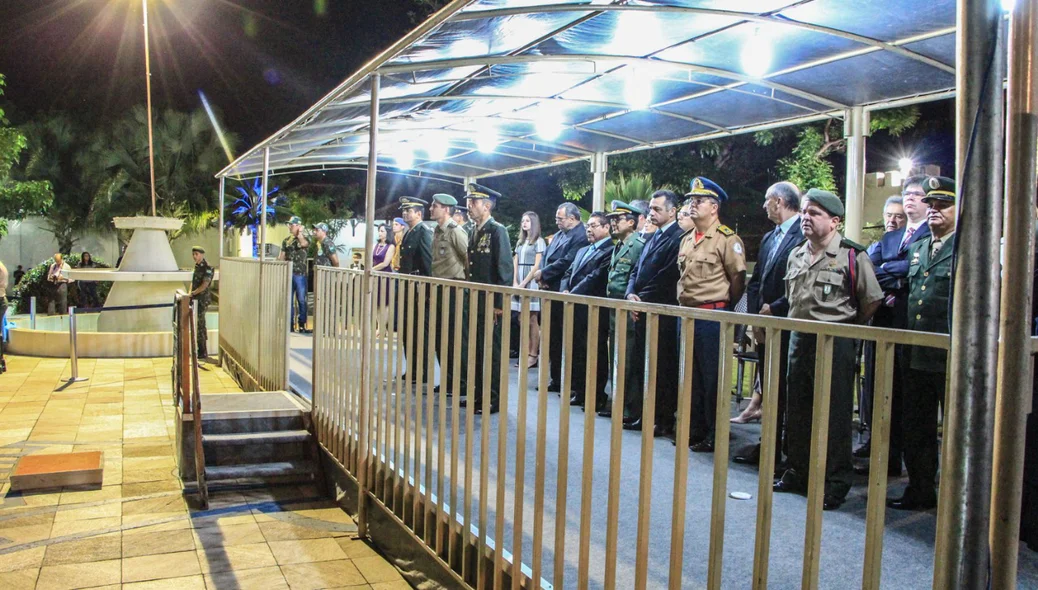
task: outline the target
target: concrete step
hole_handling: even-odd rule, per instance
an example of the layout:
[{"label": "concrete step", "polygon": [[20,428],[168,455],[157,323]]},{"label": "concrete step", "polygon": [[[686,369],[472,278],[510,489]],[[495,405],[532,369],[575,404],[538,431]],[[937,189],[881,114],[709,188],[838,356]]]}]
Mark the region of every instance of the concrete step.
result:
[{"label": "concrete step", "polygon": [[207,482],[211,481],[246,480],[297,477],[311,477],[314,471],[314,465],[308,461],[286,461],[288,462],[246,464],[227,466],[207,466],[205,470]]},{"label": "concrete step", "polygon": [[282,444],[307,442],[311,434],[305,430],[282,430],[284,431],[253,432],[218,434],[203,434],[203,443],[209,446],[248,446],[262,444]]}]

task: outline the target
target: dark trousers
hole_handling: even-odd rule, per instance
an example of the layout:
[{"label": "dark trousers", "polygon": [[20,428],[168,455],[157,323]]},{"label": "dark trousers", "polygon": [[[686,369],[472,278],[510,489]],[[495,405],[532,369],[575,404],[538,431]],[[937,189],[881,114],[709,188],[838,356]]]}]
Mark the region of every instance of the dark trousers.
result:
[{"label": "dark trousers", "polygon": [[903,371],[904,390],[902,397],[902,427],[904,446],[904,458],[909,478],[909,490],[921,500],[934,500],[938,461],[938,408],[945,395],[946,373],[907,369]]},{"label": "dark trousers", "polygon": [[691,368],[692,388],[692,398],[690,432],[690,441],[713,440],[716,420],[720,334],[720,322],[701,320],[694,320],[694,331],[693,364]]},{"label": "dark trousers", "polygon": [[[486,304],[484,298],[480,296],[477,306],[478,310],[476,318],[469,318],[469,307],[467,299],[464,308],[464,329],[467,333],[468,321],[475,321],[476,325],[474,385],[474,403],[481,407],[484,392],[483,388],[484,368],[487,352],[490,352],[490,388],[491,403],[496,405],[499,400],[501,370],[501,353],[502,345],[501,322],[508,321],[508,317],[504,315],[498,317],[494,323],[492,330],[491,342],[486,342],[485,332],[486,324]],[[463,354],[467,354],[467,346],[471,343],[466,343],[463,347]]]},{"label": "dark trousers", "polygon": [[[900,468],[905,446],[903,431],[903,373],[901,365],[901,359],[905,352],[903,347],[899,345],[895,347],[894,366],[894,376],[892,388],[889,455],[890,465]],[[868,341],[864,343],[864,351],[863,355],[865,364],[864,385],[859,401],[859,415],[862,422],[872,427],[872,422],[876,384],[875,379],[876,350],[874,342]]]},{"label": "dark trousers", "polygon": [[596,402],[606,399],[605,390],[609,375],[609,351],[607,323],[609,319],[609,310],[605,308],[599,308],[599,322],[598,329],[595,334],[589,334],[589,307],[584,305],[576,305],[574,312],[574,333],[572,386],[573,394],[584,400],[586,387],[586,375],[588,358],[586,342],[593,337],[597,340],[597,351],[595,373],[595,390]]},{"label": "dark trousers", "polygon": [[[434,336],[434,346],[443,379],[443,383],[450,391],[456,370],[453,350],[455,322],[456,322],[455,305],[456,297],[454,291],[445,287],[439,287],[437,309],[428,311],[430,318],[435,318],[435,323],[430,322],[429,334]],[[462,391],[464,391],[466,379],[466,361],[463,345],[460,363],[460,375]],[[447,316],[447,348],[442,350],[442,335],[443,331],[442,320],[445,315]],[[448,311],[443,313],[444,299],[447,298]],[[462,338],[465,339],[464,327]],[[431,380],[431,375],[426,377]]]},{"label": "dark trousers", "polygon": [[[780,365],[778,375],[778,397],[776,442],[776,463],[780,462],[783,453],[788,453],[786,435],[787,391],[787,381],[788,359],[790,340],[790,332],[784,331],[781,335],[780,353],[779,360]],[[766,348],[764,342],[757,344],[758,354],[757,372],[762,385],[762,392],[767,390],[763,387],[766,367]],[[763,397],[762,403],[766,404],[770,402],[767,397]]]},{"label": "dark trousers", "polygon": [[292,279],[292,292],[294,304],[296,307],[297,325],[297,329],[301,331],[306,329],[307,321],[307,277],[304,275],[299,275],[293,274]]},{"label": "dark trousers", "polygon": [[[852,486],[853,469],[852,446],[853,410],[853,385],[855,362],[855,340],[835,337],[833,348],[825,486],[825,493],[837,499],[844,499]],[[810,445],[813,420],[814,382],[816,352],[816,335],[792,332],[789,345],[787,427],[788,464],[799,484],[806,485],[812,460]]]},{"label": "dark trousers", "polygon": [[[674,424],[678,381],[678,361],[677,318],[660,315],[659,320],[658,338],[649,354],[655,354],[657,360],[655,419],[656,423],[668,426]],[[626,389],[625,417],[641,417],[645,390],[644,384],[647,377],[646,351],[647,322],[646,317],[643,312],[633,324],[633,345],[629,349]]]},{"label": "dark trousers", "polygon": [[203,302],[196,299],[197,305],[197,355],[199,360],[208,357],[207,339],[208,335],[205,315],[208,307],[208,302]]},{"label": "dark trousers", "polygon": [[[551,301],[551,315],[549,361],[549,373],[551,382],[557,384],[561,388],[562,381],[561,374],[563,351],[563,325],[564,303],[557,301]],[[542,300],[542,305],[549,302],[546,300]]]},{"label": "dark trousers", "polygon": [[[414,301],[411,300],[409,288],[402,288],[398,295],[404,297],[404,311],[402,316],[398,318],[398,333],[402,332],[405,336],[405,373],[410,382],[416,382],[418,375],[418,368],[423,367],[422,382],[430,382],[433,378],[434,367],[426,366],[426,361],[430,336],[435,334],[435,326],[436,310],[431,309],[428,305],[431,295],[430,285],[419,283],[416,288]],[[421,313],[419,307],[423,290],[426,292],[424,317],[420,317]],[[411,325],[408,329],[409,313]],[[413,304],[414,310],[409,309]]]}]

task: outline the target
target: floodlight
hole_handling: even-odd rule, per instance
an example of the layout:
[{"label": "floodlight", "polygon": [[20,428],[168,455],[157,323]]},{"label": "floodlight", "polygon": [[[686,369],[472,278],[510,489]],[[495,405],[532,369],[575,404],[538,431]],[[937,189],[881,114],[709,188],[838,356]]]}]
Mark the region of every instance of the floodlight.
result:
[{"label": "floodlight", "polygon": [[653,90],[651,82],[651,76],[643,70],[632,65],[627,68],[627,74],[625,82],[625,99],[629,106],[633,110],[643,110],[647,108],[651,105],[653,98]]},{"label": "floodlight", "polygon": [[424,150],[430,161],[439,161],[443,160],[447,157],[449,149],[449,142],[447,137],[441,134],[434,134],[425,137],[423,141]]},{"label": "floodlight", "polygon": [[546,140],[550,141],[555,139],[562,133],[563,127],[563,122],[561,114],[557,109],[550,106],[542,106],[538,114],[535,122],[537,135]]},{"label": "floodlight", "polygon": [[741,52],[741,62],[743,70],[746,74],[752,77],[761,77],[768,72],[772,61],[772,48],[770,42],[766,34],[764,34],[758,26],[746,41]]},{"label": "floodlight", "polygon": [[413,168],[414,164],[414,153],[410,145],[405,142],[401,142],[392,147],[392,156],[398,169],[405,170]]},{"label": "floodlight", "polygon": [[475,142],[477,146],[478,151],[482,153],[493,153],[496,149],[500,142],[497,132],[492,126],[488,126],[478,133],[475,138]]},{"label": "floodlight", "polygon": [[1015,0],[1001,0],[1001,7],[1004,12],[1010,13],[1014,10],[1015,6]]},{"label": "floodlight", "polygon": [[911,171],[915,168],[915,164],[912,158],[907,157],[903,157],[898,160],[898,167],[902,177],[906,177],[910,175]]}]

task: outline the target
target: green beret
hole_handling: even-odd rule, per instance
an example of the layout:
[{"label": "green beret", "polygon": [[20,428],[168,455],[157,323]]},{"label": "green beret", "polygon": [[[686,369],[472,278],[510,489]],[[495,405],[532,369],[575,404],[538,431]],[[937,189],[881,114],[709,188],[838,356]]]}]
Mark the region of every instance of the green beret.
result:
[{"label": "green beret", "polygon": [[442,193],[437,193],[432,196],[432,201],[441,205],[453,207],[457,205],[458,202],[456,198],[450,195]]},{"label": "green beret", "polygon": [[845,214],[845,208],[843,203],[838,196],[831,192],[815,188],[811,188],[802,198],[810,201],[827,211],[830,215],[843,218]]},{"label": "green beret", "polygon": [[636,205],[617,200],[613,200],[611,210],[608,214],[609,217],[631,214],[629,215],[641,216],[646,215],[644,209]]},{"label": "green beret", "polygon": [[927,202],[934,200],[952,202],[956,202],[956,184],[954,180],[950,178],[941,176],[931,176],[925,179],[922,184],[926,194],[922,201]]},{"label": "green beret", "polygon": [[206,253],[205,249],[201,246],[196,245],[192,247],[192,252],[196,252],[200,253],[204,255]]}]

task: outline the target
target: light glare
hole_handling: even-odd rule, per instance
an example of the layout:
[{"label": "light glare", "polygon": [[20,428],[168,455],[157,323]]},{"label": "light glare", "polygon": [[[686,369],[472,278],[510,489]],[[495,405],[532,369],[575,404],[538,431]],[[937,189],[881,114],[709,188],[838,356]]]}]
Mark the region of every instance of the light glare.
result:
[{"label": "light glare", "polygon": [[1004,12],[1010,13],[1014,10],[1015,6],[1015,0],[1001,0],[1001,7]]},{"label": "light glare", "polygon": [[644,70],[633,66],[627,68],[627,77],[625,81],[625,99],[632,110],[642,110],[646,109],[651,105],[653,98],[651,78]]},{"label": "light glare", "polygon": [[403,170],[411,169],[414,165],[414,153],[411,147],[406,142],[402,142],[393,147],[393,158],[397,168]]},{"label": "light glare", "polygon": [[771,67],[772,55],[772,49],[770,41],[760,28],[756,28],[753,34],[745,42],[741,55],[741,61],[743,70],[748,76],[760,78],[767,73]]},{"label": "light glare", "polygon": [[915,166],[914,162],[911,158],[905,157],[899,159],[898,163],[898,167],[902,177],[908,177]]},{"label": "light glare", "polygon": [[493,153],[499,144],[499,138],[496,131],[492,128],[487,128],[478,134],[475,139],[478,151],[482,153]]},{"label": "light glare", "polygon": [[425,151],[430,161],[442,161],[447,157],[449,149],[449,142],[446,137],[438,135],[434,135],[426,138],[425,143]]},{"label": "light glare", "polygon": [[536,124],[536,130],[539,137],[549,141],[556,139],[562,133],[563,125],[561,114],[554,108],[542,107],[537,117]]}]

